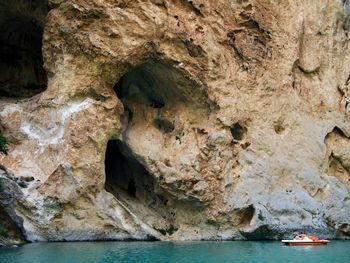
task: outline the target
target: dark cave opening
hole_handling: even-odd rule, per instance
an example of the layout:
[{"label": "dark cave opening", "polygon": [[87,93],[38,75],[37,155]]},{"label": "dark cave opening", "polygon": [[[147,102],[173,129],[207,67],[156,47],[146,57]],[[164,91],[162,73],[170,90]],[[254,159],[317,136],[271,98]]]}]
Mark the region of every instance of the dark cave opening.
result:
[{"label": "dark cave opening", "polygon": [[175,86],[172,76],[172,68],[162,62],[155,60],[150,60],[136,67],[121,77],[114,87],[114,90],[118,98],[122,101],[124,108],[124,113],[121,117],[121,121],[124,125],[123,139],[119,140],[110,140],[107,145],[105,162],[106,182],[106,190],[118,196],[120,191],[127,193],[129,198],[133,197],[149,204],[156,203],[165,198],[154,193],[154,180],[144,167],[134,156],[127,143],[128,141],[127,137],[128,127],[133,122],[140,123],[146,123],[158,129],[164,133],[168,133],[174,130],[173,120],[162,117],[162,110],[169,107],[169,101],[176,96],[171,86]]},{"label": "dark cave opening", "polygon": [[172,88],[176,84],[172,83],[171,74],[172,69],[166,65],[158,61],[151,60],[135,68],[123,76],[114,87],[114,90],[118,97],[123,103],[125,112],[124,117],[128,119],[128,123],[132,121],[132,117],[134,113],[138,114],[142,112],[152,112],[153,114],[151,124],[164,133],[171,133],[175,128],[172,120],[163,116],[164,110],[169,108],[172,99],[177,96],[177,95]]},{"label": "dark cave opening", "polygon": [[159,62],[154,61],[150,61],[138,67],[137,67],[123,76],[114,87],[114,90],[119,98],[126,107],[129,101],[143,104],[156,109],[160,109],[164,107],[167,101],[174,95],[169,87],[169,73],[170,69],[166,66]]},{"label": "dark cave opening", "polygon": [[109,140],[107,144],[105,159],[106,186],[106,190],[118,196],[118,191],[123,191],[128,194],[129,197],[135,197],[139,193],[135,182],[136,179],[143,181],[143,177],[148,177],[150,176],[143,166],[130,154],[130,151],[124,143],[119,140]]},{"label": "dark cave opening", "polygon": [[[183,209],[188,209],[188,200],[192,200],[192,196],[178,198],[178,194],[166,180],[167,174],[159,168],[158,163],[164,159],[168,153],[166,148],[180,145],[182,141],[186,141],[187,134],[193,131],[188,128],[188,124],[199,126],[205,124],[209,114],[209,106],[205,89],[191,78],[190,74],[176,62],[164,60],[152,57],[137,65],[124,74],[116,83],[113,88],[118,98],[123,104],[124,112],[120,117],[122,130],[116,139],[108,141],[105,155],[105,189],[133,213],[142,221],[163,235],[172,235],[178,230],[178,222],[185,219],[181,218]],[[168,160],[167,167],[171,166]]]},{"label": "dark cave opening", "polygon": [[[108,140],[105,156],[105,176],[106,174],[105,187],[106,191],[112,194],[129,209],[140,217],[146,223],[161,233],[164,234],[161,230],[168,229],[174,227],[173,223],[175,215],[174,211],[169,203],[169,199],[155,190],[155,180],[144,167],[133,155],[131,151],[125,143],[119,140]],[[165,234],[169,234],[167,231]]]},{"label": "dark cave opening", "polygon": [[2,1],[0,4],[0,96],[5,97],[27,98],[35,95],[45,90],[47,86],[47,76],[43,64],[42,48],[43,32],[48,9],[47,1],[41,0],[35,0],[27,1],[16,0],[12,1]]},{"label": "dark cave opening", "polygon": [[230,129],[232,135],[235,140],[243,140],[247,131],[247,128],[246,128],[239,123],[238,122],[234,124]]},{"label": "dark cave opening", "polygon": [[166,62],[154,59],[150,59],[142,64],[137,66],[121,77],[114,87],[114,90],[118,98],[122,101],[124,108],[124,123],[130,124],[130,122],[146,122],[156,128],[164,134],[171,136],[177,128],[175,119],[179,119],[177,113],[185,109],[191,118],[193,116],[189,112],[193,110],[196,114],[205,112],[207,108],[206,102],[203,98],[203,91],[199,91],[197,85],[186,77],[181,70],[169,62]]},{"label": "dark cave opening", "polygon": [[120,190],[128,193],[128,196],[150,201],[150,203],[164,202],[165,198],[154,193],[154,179],[134,156],[133,151],[128,147],[129,139],[128,132],[133,123],[139,124],[145,128],[149,127],[156,128],[164,134],[173,132],[175,128],[174,121],[175,115],[173,109],[174,105],[185,100],[183,92],[179,92],[177,87],[184,82],[183,78],[176,69],[169,65],[158,60],[148,60],[148,61],[134,68],[121,77],[114,87],[114,90],[118,98],[122,101],[124,108],[124,112],[121,117],[121,121],[124,125],[124,131],[120,140],[110,140],[107,145],[105,161],[106,183],[106,190],[117,195]]},{"label": "dark cave opening", "polygon": [[[162,175],[154,174],[145,167],[152,169],[152,165],[142,163],[147,161],[147,151],[133,148],[144,140],[143,147],[149,147],[149,153],[153,150],[153,146],[158,147],[157,143],[162,144],[166,140],[175,142],[184,135],[183,124],[189,118],[198,119],[197,113],[203,114],[207,109],[207,105],[203,98],[203,93],[197,89],[196,84],[185,76],[173,63],[151,59],[133,68],[118,80],[114,87],[114,91],[123,104],[124,112],[121,117],[123,131],[118,139],[108,141],[105,156],[105,189],[112,194],[131,211],[147,224],[164,235],[172,235],[177,229],[177,208],[180,202],[162,186],[163,179]],[[152,144],[147,138],[156,138]]]}]

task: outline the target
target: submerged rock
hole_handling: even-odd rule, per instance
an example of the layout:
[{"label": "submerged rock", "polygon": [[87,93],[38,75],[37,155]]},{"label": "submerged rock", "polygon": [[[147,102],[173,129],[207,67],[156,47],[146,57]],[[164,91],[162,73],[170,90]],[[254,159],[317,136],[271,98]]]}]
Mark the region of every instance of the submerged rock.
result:
[{"label": "submerged rock", "polygon": [[8,172],[1,179],[6,185],[11,205],[0,203],[1,216],[6,218],[5,231],[14,241],[107,240],[135,239],[139,240],[276,239],[289,236],[296,230],[302,230],[329,238],[349,238],[350,234],[350,133],[349,110],[350,60],[347,3],[341,0],[310,4],[310,1],[285,1],[278,5],[273,1],[145,1],[141,3],[133,1],[35,0],[29,5],[23,1],[16,0],[0,5],[0,69],[0,130],[10,141],[9,154],[0,156],[0,162]]}]

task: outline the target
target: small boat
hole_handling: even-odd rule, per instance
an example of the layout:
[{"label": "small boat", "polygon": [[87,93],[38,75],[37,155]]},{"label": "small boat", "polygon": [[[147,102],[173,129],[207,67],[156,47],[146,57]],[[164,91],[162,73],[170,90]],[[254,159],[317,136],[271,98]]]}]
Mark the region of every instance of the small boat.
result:
[{"label": "small boat", "polygon": [[315,246],[326,245],[331,241],[327,240],[314,240],[316,241],[310,240],[281,240],[282,244],[289,246]]}]

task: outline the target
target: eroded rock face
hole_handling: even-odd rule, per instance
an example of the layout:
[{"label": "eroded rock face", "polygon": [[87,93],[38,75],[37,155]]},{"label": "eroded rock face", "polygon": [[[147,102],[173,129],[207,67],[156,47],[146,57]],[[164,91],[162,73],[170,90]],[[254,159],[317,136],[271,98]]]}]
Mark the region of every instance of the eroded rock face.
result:
[{"label": "eroded rock face", "polygon": [[[341,0],[324,2],[286,1],[277,5],[274,1],[215,1],[157,0],[141,1],[51,1],[47,4],[50,10],[43,23],[43,61],[48,81],[46,90],[39,89],[39,94],[25,92],[26,99],[12,99],[24,90],[19,78],[11,77],[11,92],[0,100],[0,130],[11,142],[9,155],[0,157],[1,163],[21,189],[17,196],[16,215],[23,220],[22,234],[28,241],[151,239],[199,240],[204,239],[275,239],[289,236],[296,230],[302,230],[329,238],[348,238],[350,234],[349,136],[350,132],[348,97],[350,81],[349,22],[348,3]],[[1,82],[0,91],[8,90],[8,83]],[[40,44],[33,42],[37,51],[41,49]]]},{"label": "eroded rock face", "polygon": [[16,245],[26,243],[22,233],[23,231],[23,221],[16,213],[17,200],[23,199],[19,186],[9,178],[9,174],[7,172],[4,168],[0,166],[0,230],[0,247],[5,246]]}]

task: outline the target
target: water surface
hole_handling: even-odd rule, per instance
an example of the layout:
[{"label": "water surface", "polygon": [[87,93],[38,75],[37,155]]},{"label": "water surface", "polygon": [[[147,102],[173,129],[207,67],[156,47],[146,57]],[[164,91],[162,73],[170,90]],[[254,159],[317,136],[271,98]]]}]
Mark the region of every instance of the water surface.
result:
[{"label": "water surface", "polygon": [[350,263],[350,241],[333,241],[328,246],[314,247],[292,247],[282,246],[279,242],[257,241],[259,242],[245,241],[234,241],[230,242],[117,242],[92,242],[60,243],[37,243],[25,245],[17,248],[12,248],[0,249],[0,263],[88,263],[92,262],[97,263],[105,263],[136,262],[146,263],[165,262],[169,263],[182,262],[186,263],[199,262],[221,262],[248,263],[281,262],[285,263],[289,262],[322,263]]}]

